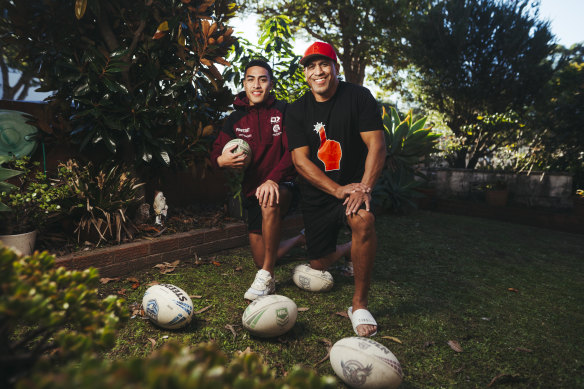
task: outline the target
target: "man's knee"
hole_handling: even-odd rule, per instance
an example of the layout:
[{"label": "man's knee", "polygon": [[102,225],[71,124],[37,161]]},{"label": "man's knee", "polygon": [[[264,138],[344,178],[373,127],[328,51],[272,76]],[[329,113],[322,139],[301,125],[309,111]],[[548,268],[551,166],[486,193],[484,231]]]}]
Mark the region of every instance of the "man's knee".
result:
[{"label": "man's knee", "polygon": [[349,224],[353,232],[357,233],[366,234],[370,234],[375,232],[375,217],[372,213],[367,211],[363,209],[360,209],[357,214],[354,215],[349,218]]},{"label": "man's knee", "polygon": [[279,204],[275,204],[273,205],[269,205],[266,207],[261,207],[262,217],[264,220],[276,217],[279,217],[280,213],[280,206]]}]

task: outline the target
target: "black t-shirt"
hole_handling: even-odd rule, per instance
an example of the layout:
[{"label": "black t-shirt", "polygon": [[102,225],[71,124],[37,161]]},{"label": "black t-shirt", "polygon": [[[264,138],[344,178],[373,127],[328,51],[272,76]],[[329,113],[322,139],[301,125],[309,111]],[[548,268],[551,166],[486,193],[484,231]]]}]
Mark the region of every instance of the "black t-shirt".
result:
[{"label": "black t-shirt", "polygon": [[[381,113],[374,98],[367,88],[341,81],[333,97],[325,102],[317,102],[310,91],[289,106],[285,120],[285,126],[290,150],[308,145],[310,150],[309,156],[311,161],[317,166],[331,179],[341,185],[360,182],[364,173],[365,162],[367,154],[367,148],[359,133],[383,129]],[[331,200],[331,196],[314,187],[305,180],[301,178],[300,183],[304,205],[318,206]]]}]

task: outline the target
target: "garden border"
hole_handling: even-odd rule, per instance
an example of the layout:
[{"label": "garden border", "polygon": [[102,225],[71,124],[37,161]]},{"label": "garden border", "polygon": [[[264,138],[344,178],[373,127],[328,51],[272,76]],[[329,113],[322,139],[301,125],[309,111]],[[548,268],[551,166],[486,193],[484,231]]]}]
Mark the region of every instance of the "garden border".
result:
[{"label": "garden border", "polygon": [[[160,263],[191,259],[196,255],[201,256],[227,249],[244,246],[249,243],[246,223],[241,222],[232,222],[220,227],[199,229],[148,239],[144,239],[115,246],[111,246],[88,251],[77,252],[56,258],[56,265],[65,267],[71,270],[81,270],[91,267],[98,268],[102,277],[114,277],[126,275],[137,270],[142,270]],[[303,225],[302,217],[298,214],[289,216],[283,221],[282,236],[290,236],[299,232]]]}]

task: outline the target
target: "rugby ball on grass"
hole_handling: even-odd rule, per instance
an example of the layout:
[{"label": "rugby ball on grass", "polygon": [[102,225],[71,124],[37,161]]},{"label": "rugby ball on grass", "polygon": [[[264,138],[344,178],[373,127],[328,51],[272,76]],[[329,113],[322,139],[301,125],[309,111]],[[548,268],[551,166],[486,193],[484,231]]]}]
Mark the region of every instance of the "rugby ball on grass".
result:
[{"label": "rugby ball on grass", "polygon": [[248,143],[244,140],[239,138],[235,138],[227,142],[223,148],[221,153],[225,153],[226,150],[230,150],[234,145],[238,146],[231,152],[235,153],[244,152],[247,157],[245,163],[244,168],[247,168],[251,162],[252,158],[252,153],[251,148]]},{"label": "rugby ball on grass", "polygon": [[382,388],[392,389],[396,388],[401,384],[403,376],[401,366],[394,354],[385,346],[371,339],[362,337],[347,337],[336,342],[330,350],[330,361],[333,369],[337,376],[350,387],[367,389]]},{"label": "rugby ball on grass", "polygon": [[293,281],[299,288],[313,292],[324,292],[330,290],[334,284],[333,276],[327,271],[314,270],[309,265],[301,264],[294,268],[292,277]]},{"label": "rugby ball on grass", "polygon": [[193,304],[191,299],[185,291],[171,284],[161,284],[152,286],[146,290],[142,302],[142,307],[147,317],[157,326],[167,329],[177,329],[183,327],[191,321],[193,314]]},{"label": "rugby ball on grass", "polygon": [[294,301],[287,297],[280,295],[269,295],[259,297],[248,305],[243,314],[242,319],[243,327],[255,336],[262,337],[274,337],[282,335],[291,329],[295,324],[297,317],[297,306]]}]

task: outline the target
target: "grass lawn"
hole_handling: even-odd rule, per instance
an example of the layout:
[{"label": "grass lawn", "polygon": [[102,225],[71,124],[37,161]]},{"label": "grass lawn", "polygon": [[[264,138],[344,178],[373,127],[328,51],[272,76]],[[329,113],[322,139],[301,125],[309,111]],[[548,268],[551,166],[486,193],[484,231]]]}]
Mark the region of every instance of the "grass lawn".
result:
[{"label": "grass lawn", "polygon": [[[374,339],[388,347],[401,362],[404,373],[402,388],[485,387],[490,384],[516,387],[569,388],[584,387],[584,236],[481,219],[419,211],[408,216],[381,216],[377,222],[378,246],[369,306],[379,325],[378,335]],[[299,312],[297,323],[290,332],[277,339],[264,340],[252,337],[241,327],[241,316],[246,306],[243,295],[256,274],[248,247],[218,253],[213,256],[181,263],[174,272],[161,275],[157,268],[133,274],[140,282],[140,286],[133,290],[129,281],[111,282],[102,286],[103,294],[123,290],[128,304],[140,303],[148,284],[153,281],[177,285],[194,297],[195,310],[210,307],[196,316],[192,323],[184,329],[173,331],[159,329],[139,317],[131,318],[121,331],[116,347],[106,355],[111,358],[145,355],[172,339],[187,345],[214,340],[228,354],[248,348],[264,356],[268,364],[282,375],[295,364],[313,368],[323,375],[335,375],[326,357],[328,345],[344,337],[354,336],[349,319],[338,314],[350,305],[353,288],[352,280],[334,271],[335,285],[329,293],[313,294],[299,290],[291,281],[291,270],[304,255],[304,249],[296,248],[276,267],[277,293],[290,297],[306,311]],[[463,352],[457,352],[448,345],[449,340],[458,342]],[[346,233],[340,239],[350,239]]]}]

